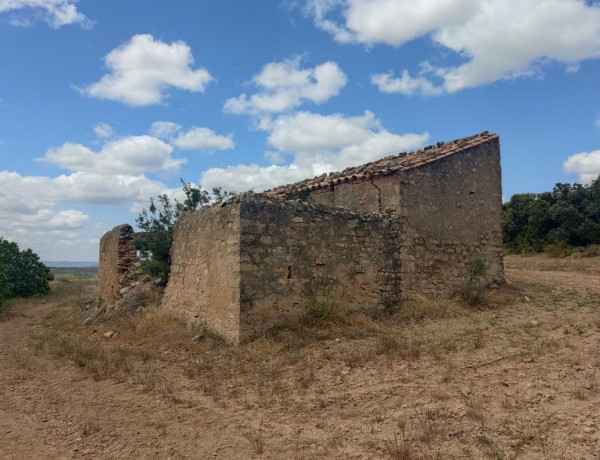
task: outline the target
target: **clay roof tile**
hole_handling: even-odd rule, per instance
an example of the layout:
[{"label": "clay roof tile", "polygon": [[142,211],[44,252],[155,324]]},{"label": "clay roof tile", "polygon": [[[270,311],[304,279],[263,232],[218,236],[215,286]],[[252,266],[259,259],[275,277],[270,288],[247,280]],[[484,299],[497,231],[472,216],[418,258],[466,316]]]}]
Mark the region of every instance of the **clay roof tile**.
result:
[{"label": "clay roof tile", "polygon": [[267,190],[263,193],[272,196],[286,196],[293,192],[300,192],[304,190],[314,190],[318,188],[330,186],[330,183],[338,184],[342,182],[346,183],[352,180],[357,180],[391,173],[395,171],[405,171],[431,163],[458,152],[499,137],[495,134],[484,130],[481,134],[454,140],[450,142],[438,142],[434,145],[430,145],[413,153],[402,152],[397,155],[388,156],[379,160],[354,167],[346,168],[342,171],[325,174],[290,185]]}]

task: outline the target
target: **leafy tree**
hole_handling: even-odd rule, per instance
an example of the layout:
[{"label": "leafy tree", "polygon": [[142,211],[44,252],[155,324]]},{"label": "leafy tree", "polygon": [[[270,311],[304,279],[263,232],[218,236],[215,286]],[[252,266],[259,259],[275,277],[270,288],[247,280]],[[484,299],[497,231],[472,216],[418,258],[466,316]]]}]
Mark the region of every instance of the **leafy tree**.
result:
[{"label": "leafy tree", "polygon": [[539,194],[518,194],[513,196],[510,201],[503,206],[503,229],[504,241],[507,249],[512,252],[537,252],[542,251],[546,245],[557,245],[583,247],[600,243],[600,177],[589,185],[557,183],[552,191]]},{"label": "leafy tree", "polygon": [[187,212],[193,211],[212,202],[220,202],[236,194],[233,192],[224,191],[221,187],[214,187],[211,194],[206,190],[188,183],[181,179],[185,199],[181,202],[176,199],[172,200],[165,194],[150,199],[150,204],[148,208],[142,210],[136,219],[136,224],[142,232],[135,235],[135,244],[141,255],[141,268],[142,272],[156,278],[160,278],[163,283],[167,282],[170,270],[169,261],[169,254],[173,239],[173,229],[176,222],[181,215]]},{"label": "leafy tree", "polygon": [[3,301],[9,297],[10,293],[10,285],[8,281],[7,275],[7,271],[5,265],[0,261],[0,308],[2,305]]},{"label": "leafy tree", "polygon": [[7,241],[0,236],[0,303],[5,299],[16,297],[29,297],[35,295],[48,293],[49,289],[49,283],[53,278],[51,271],[40,261],[38,255],[29,249],[21,251],[16,243]]}]

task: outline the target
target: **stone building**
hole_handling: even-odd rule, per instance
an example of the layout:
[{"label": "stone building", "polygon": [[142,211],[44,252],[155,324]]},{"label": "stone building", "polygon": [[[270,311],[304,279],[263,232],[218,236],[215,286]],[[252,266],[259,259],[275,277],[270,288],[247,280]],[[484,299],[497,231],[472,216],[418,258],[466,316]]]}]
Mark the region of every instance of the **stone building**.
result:
[{"label": "stone building", "polygon": [[466,255],[481,253],[490,266],[489,275],[499,280],[503,279],[501,213],[502,203],[499,137],[485,132],[479,135],[427,147],[414,153],[404,153],[337,173],[331,173],[257,194],[246,193],[219,204],[184,215],[176,225],[171,256],[171,276],[163,298],[163,306],[174,310],[193,322],[201,322],[233,343],[243,341],[266,329],[304,314],[308,308],[373,309],[395,307],[416,294],[431,297],[452,295],[465,281]]}]

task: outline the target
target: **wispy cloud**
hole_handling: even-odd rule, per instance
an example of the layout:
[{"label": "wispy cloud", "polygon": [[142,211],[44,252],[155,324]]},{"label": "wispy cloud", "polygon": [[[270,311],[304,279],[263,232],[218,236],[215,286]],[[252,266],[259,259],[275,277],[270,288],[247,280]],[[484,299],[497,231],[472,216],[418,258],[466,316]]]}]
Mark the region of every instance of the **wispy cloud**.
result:
[{"label": "wispy cloud", "polygon": [[90,27],[94,24],[87,17],[77,10],[76,4],[79,0],[0,0],[0,13],[12,12],[16,15],[9,20],[12,25],[20,27],[31,27],[36,19],[44,20],[51,28],[59,28],[66,25],[73,24],[78,24],[86,29]]}]

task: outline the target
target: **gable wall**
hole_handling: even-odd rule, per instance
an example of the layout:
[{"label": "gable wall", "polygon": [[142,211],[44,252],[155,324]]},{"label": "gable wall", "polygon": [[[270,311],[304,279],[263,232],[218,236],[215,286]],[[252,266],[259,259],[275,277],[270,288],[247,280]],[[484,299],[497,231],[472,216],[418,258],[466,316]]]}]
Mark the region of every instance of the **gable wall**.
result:
[{"label": "gable wall", "polygon": [[403,259],[413,263],[405,265],[411,270],[404,274],[404,282],[407,291],[431,296],[451,293],[465,281],[467,254],[481,253],[490,266],[489,275],[503,280],[502,231],[501,224],[502,202],[499,142],[495,139],[423,166],[399,174],[401,197],[399,213],[406,218],[405,236],[407,245],[403,248]]},{"label": "gable wall", "polygon": [[400,191],[397,175],[381,175],[366,179],[360,179],[336,185],[332,188],[324,188],[311,191],[307,196],[307,201],[341,207],[355,211],[376,213],[393,212],[399,207]]}]

